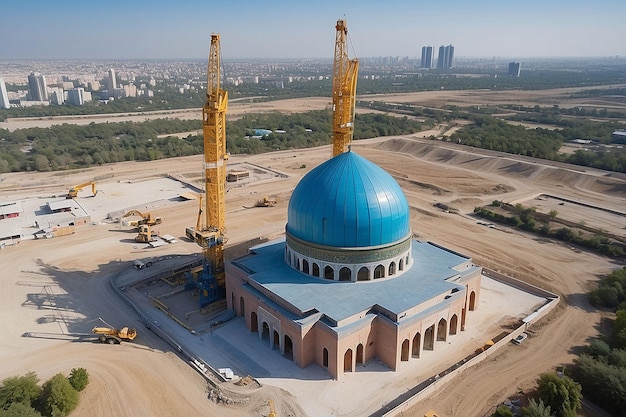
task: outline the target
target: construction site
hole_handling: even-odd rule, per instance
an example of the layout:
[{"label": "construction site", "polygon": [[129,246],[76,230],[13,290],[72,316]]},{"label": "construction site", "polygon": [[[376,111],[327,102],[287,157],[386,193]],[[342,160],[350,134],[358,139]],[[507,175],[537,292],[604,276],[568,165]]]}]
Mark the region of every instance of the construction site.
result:
[{"label": "construction site", "polygon": [[[5,268],[0,311],[7,336],[0,343],[0,354],[6,364],[0,379],[31,369],[44,378],[68,367],[85,366],[94,378],[74,415],[137,415],[123,405],[132,399],[151,415],[320,416],[404,415],[421,417],[434,408],[440,416],[481,415],[517,392],[530,390],[538,374],[573,358],[571,348],[596,334],[601,315],[581,296],[596,276],[615,266],[609,259],[506,228],[489,228],[472,216],[473,208],[500,199],[511,204],[533,204],[543,211],[557,210],[573,224],[591,217],[595,226],[624,239],[622,202],[626,195],[626,177],[548,163],[425,140],[433,132],[422,132],[413,136],[352,141],[358,61],[347,57],[345,20],[337,21],[332,99],[333,131],[332,146],[252,156],[228,155],[225,136],[228,96],[220,81],[220,36],[212,34],[208,65],[207,99],[202,114],[205,155],[142,163],[130,162],[49,176],[43,173],[3,174],[0,203],[0,261]],[[395,256],[411,244],[401,258],[375,259],[386,266],[382,272],[374,262],[337,264],[325,259],[320,242],[311,240],[308,249],[298,233],[308,233],[308,223],[298,228],[299,216],[291,197],[315,168],[348,157],[353,165],[361,163],[354,152],[383,168],[406,196],[406,230],[379,245]],[[409,325],[397,314],[397,346],[378,344],[375,334],[379,328],[355,343],[349,338],[359,321],[392,322],[395,305],[381,299],[385,316],[369,307],[329,326],[341,329],[343,320],[349,322],[346,332],[338,331],[340,347],[307,362],[299,356],[304,349],[290,328],[323,312],[327,321],[309,325],[317,329],[333,321],[334,307],[361,309],[351,303],[388,290],[412,274],[430,275],[430,270],[411,269],[437,264],[440,258],[447,261],[444,278],[455,281],[454,289],[429,283],[399,288],[404,293],[414,289],[441,303],[431,327],[429,311],[419,312]],[[337,288],[319,298],[303,289],[314,287]],[[402,333],[420,319],[425,323],[409,337]],[[300,302],[317,307],[313,313],[295,311]],[[324,203],[335,199],[321,193],[312,199]],[[364,279],[360,271],[372,264],[371,278]],[[118,378],[122,369],[134,369],[127,378]],[[361,288],[344,296],[338,288]],[[277,246],[280,255],[262,259]],[[388,229],[401,229],[396,219]],[[456,209],[443,212],[440,204]],[[314,264],[326,265],[315,273]],[[270,272],[263,282],[265,264]],[[429,246],[425,256],[418,248]],[[414,315],[415,305],[405,309]]]}]

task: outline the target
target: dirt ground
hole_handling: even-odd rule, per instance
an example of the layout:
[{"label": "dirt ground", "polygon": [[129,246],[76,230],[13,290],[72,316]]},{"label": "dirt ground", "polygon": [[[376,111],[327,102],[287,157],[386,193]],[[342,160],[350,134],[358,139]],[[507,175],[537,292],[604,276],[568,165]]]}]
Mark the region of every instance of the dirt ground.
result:
[{"label": "dirt ground", "polygon": [[[537,326],[534,335],[521,346],[506,347],[447,383],[442,389],[402,415],[420,417],[429,409],[437,410],[441,416],[483,416],[509,396],[532,389],[539,374],[572,362],[579,348],[600,331],[603,315],[588,304],[585,294],[600,275],[620,266],[611,259],[574,250],[569,246],[508,229],[496,230],[482,226],[470,215],[474,208],[497,199],[508,202],[523,200],[545,193],[621,211],[626,197],[626,177],[570,166],[555,166],[542,161],[477,150],[421,139],[430,135],[426,131],[413,136],[373,139],[354,143],[353,150],[384,168],[398,180],[410,203],[412,228],[418,239],[429,240],[472,257],[477,264],[493,268],[560,294],[563,300],[557,311]],[[73,416],[231,415],[236,417],[268,415],[267,398],[273,398],[279,406],[279,416],[300,414],[287,392],[271,386],[243,386],[240,391],[251,393],[248,403],[228,407],[210,402],[204,380],[155,336],[144,331],[146,343],[114,346],[61,341],[51,336],[57,330],[88,331],[95,324],[80,322],[102,310],[114,322],[136,325],[133,311],[120,301],[103,278],[118,269],[121,261],[173,253],[198,253],[196,245],[182,240],[177,244],[149,250],[119,244],[120,236],[103,225],[85,225],[74,235],[42,241],[28,241],[0,250],[0,325],[5,332],[0,342],[0,379],[34,370],[43,381],[59,372],[68,373],[74,367],[87,367],[91,379]],[[227,247],[259,237],[272,237],[284,232],[288,199],[299,179],[309,170],[330,157],[330,147],[248,156],[232,156],[230,163],[246,161],[287,173],[290,178],[259,183],[249,187],[231,187],[227,195]],[[1,201],[49,192],[67,192],[67,186],[100,176],[109,178],[103,181],[144,178],[156,172],[185,174],[201,166],[201,156],[140,163],[124,163],[71,172],[59,177],[44,173],[4,174],[0,190]],[[182,237],[184,228],[195,223],[198,202],[191,201],[158,211],[165,219],[160,232]],[[243,209],[265,194],[277,197],[277,207],[251,211]],[[289,111],[325,105],[328,100],[312,100],[288,101]],[[51,335],[22,337],[43,323]],[[433,205],[439,201],[459,210],[459,214],[446,213]]]}]

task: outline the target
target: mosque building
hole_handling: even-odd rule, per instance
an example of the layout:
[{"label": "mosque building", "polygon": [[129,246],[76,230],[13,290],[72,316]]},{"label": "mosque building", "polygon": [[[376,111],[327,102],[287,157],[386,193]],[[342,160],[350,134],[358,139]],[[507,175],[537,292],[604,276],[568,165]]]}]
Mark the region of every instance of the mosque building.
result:
[{"label": "mosque building", "polygon": [[295,189],[289,202],[285,237],[251,248],[249,253],[228,263],[226,267],[226,289],[228,308],[245,318],[245,326],[268,342],[268,349],[274,349],[303,368],[316,364],[326,369],[333,378],[339,379],[344,373],[359,371],[359,366],[377,359],[395,371],[410,361],[419,360],[425,350],[435,350],[438,343],[454,343],[454,336],[467,328],[468,314],[478,306],[482,270],[467,257],[433,243],[415,240],[410,225],[410,209],[406,198],[397,182],[382,168],[349,150],[321,164],[304,176]]}]

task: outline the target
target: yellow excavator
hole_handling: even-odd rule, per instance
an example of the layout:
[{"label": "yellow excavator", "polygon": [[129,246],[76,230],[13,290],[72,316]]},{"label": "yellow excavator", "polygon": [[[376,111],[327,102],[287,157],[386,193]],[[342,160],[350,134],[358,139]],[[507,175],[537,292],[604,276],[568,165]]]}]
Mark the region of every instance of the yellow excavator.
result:
[{"label": "yellow excavator", "polygon": [[139,231],[134,241],[141,243],[147,243],[156,241],[158,237],[157,233],[151,230],[150,225],[145,224],[138,226]]},{"label": "yellow excavator", "polygon": [[155,225],[161,224],[163,220],[162,217],[157,217],[152,215],[152,213],[143,213],[137,210],[130,210],[122,216],[122,219],[128,217],[134,216],[135,217],[140,217],[140,219],[134,220],[130,220],[125,222],[126,225],[134,227],[138,227],[142,225],[154,226]]},{"label": "yellow excavator", "polygon": [[73,199],[77,197],[79,191],[83,188],[87,186],[91,185],[92,191],[93,196],[96,196],[97,192],[96,188],[96,184],[94,181],[90,181],[80,184],[76,185],[70,188],[67,195],[66,194],[66,199]]}]

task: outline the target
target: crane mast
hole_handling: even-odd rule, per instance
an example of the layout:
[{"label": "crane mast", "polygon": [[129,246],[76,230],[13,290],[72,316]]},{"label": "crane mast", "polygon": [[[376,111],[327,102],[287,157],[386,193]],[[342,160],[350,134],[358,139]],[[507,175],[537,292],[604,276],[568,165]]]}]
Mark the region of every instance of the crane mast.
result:
[{"label": "crane mast", "polygon": [[208,80],[206,101],[203,107],[204,167],[205,188],[204,205],[203,209],[201,196],[199,203],[199,210],[196,228],[187,228],[187,235],[202,247],[204,260],[202,272],[197,273],[193,272],[191,278],[199,289],[203,292],[200,297],[201,305],[205,305],[223,296],[225,281],[223,249],[225,230],[225,201],[226,161],[228,157],[226,150],[226,115],[228,100],[228,94],[220,85],[220,34],[212,34],[208,63]]},{"label": "crane mast", "polygon": [[358,69],[358,60],[354,59],[350,60],[347,52],[347,26],[346,21],[339,19],[336,25],[336,34],[335,51],[333,69],[333,80],[332,84],[333,92],[332,100],[333,106],[333,113],[332,130],[333,128],[332,147],[333,157],[338,155],[347,151],[353,136],[354,120],[356,96],[356,88]]}]

